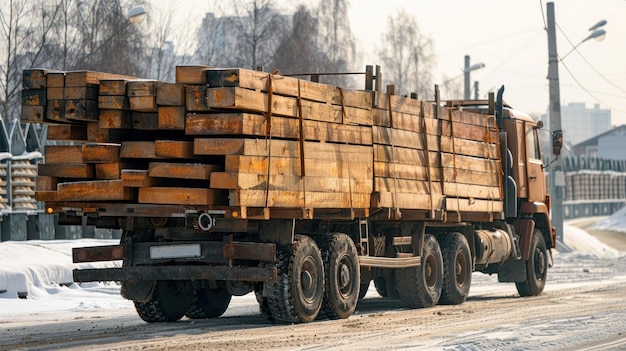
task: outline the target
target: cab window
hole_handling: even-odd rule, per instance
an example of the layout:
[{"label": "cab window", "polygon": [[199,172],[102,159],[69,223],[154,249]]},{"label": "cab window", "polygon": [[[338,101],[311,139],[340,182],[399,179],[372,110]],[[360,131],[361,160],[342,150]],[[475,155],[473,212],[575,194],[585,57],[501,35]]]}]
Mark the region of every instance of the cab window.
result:
[{"label": "cab window", "polygon": [[540,159],[540,147],[538,139],[537,130],[534,128],[529,128],[527,132],[527,147],[528,157],[532,159]]}]

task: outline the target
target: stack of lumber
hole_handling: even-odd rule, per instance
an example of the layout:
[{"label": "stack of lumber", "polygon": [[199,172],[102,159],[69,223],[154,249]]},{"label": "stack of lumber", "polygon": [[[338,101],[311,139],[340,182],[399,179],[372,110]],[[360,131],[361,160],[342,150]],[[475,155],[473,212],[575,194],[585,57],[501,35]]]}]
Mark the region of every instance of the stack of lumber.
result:
[{"label": "stack of lumber", "polygon": [[[149,204],[206,205],[252,207],[369,209],[373,177],[371,95],[366,92],[345,90],[332,86],[242,69],[210,69],[204,66],[179,66],[176,72],[176,84],[89,72],[92,78],[98,80],[96,117],[75,118],[23,115],[23,121],[48,123],[48,140],[56,140],[58,145],[48,145],[45,150],[46,162],[39,167],[37,199],[46,202],[101,201]],[[32,70],[44,77],[51,74],[67,76],[71,73]]]},{"label": "stack of lumber", "polygon": [[418,209],[440,209],[457,212],[481,212],[486,213],[502,211],[501,169],[497,128],[493,117],[450,108],[442,108],[430,103],[410,98],[386,94],[377,94],[373,111],[374,151],[374,190],[372,208]]},{"label": "stack of lumber", "polygon": [[502,211],[501,169],[497,130],[493,116],[471,113],[410,98],[376,92],[347,90],[334,86],[246,69],[221,69],[204,66],[178,66],[175,83],[145,80],[99,72],[61,72],[35,69],[24,71],[22,121],[48,124],[48,140],[57,141],[45,149],[46,162],[39,165],[36,198],[50,203],[83,202],[101,202],[198,206],[234,206],[243,208],[322,209],[359,209],[361,215],[379,209],[494,213]]}]

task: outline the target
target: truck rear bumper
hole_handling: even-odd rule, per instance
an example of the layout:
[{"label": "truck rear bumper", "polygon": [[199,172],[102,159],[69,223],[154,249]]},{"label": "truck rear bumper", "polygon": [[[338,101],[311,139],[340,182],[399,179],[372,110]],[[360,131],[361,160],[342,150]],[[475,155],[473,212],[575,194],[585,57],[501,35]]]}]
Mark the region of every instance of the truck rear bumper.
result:
[{"label": "truck rear bumper", "polygon": [[146,280],[219,280],[242,281],[254,281],[258,282],[275,281],[277,276],[276,268],[272,267],[247,267],[225,266],[191,265],[183,265],[179,266],[151,266],[129,267],[97,269],[77,269],[73,271],[74,282],[111,281]]}]

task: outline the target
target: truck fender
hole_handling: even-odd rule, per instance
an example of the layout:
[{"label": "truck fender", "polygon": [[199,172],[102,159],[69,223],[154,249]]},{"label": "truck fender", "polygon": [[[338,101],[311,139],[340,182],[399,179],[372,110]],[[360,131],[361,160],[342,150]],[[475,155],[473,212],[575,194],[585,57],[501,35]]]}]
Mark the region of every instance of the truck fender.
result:
[{"label": "truck fender", "polygon": [[151,298],[154,291],[156,285],[156,281],[152,280],[134,280],[130,281],[122,281],[121,288],[121,296],[129,300],[140,302],[148,302]]}]

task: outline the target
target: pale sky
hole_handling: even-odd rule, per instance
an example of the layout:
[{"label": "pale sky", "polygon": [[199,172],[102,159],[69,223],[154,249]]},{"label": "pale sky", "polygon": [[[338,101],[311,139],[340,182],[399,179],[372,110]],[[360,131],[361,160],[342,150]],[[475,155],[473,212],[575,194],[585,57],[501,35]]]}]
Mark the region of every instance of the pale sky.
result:
[{"label": "pale sky", "polygon": [[[471,63],[485,63],[485,68],[471,72],[471,81],[479,80],[481,96],[491,89],[497,90],[500,85],[505,84],[505,100],[519,110],[534,113],[545,113],[548,103],[548,73],[547,36],[542,17],[546,11],[546,1],[532,0],[440,0],[434,1],[388,0],[352,0],[351,25],[365,47],[378,44],[380,34],[384,29],[386,16],[402,8],[415,15],[420,28],[434,39],[437,62],[435,81],[442,82],[444,76],[453,77],[462,73],[465,55],[471,55]],[[558,53],[562,58],[572,47],[566,37],[576,45],[589,35],[588,29],[603,18],[608,21],[604,28],[608,34],[602,42],[591,40],[579,45],[578,50],[582,56],[575,51],[566,56],[559,66],[559,74],[561,85],[561,103],[584,102],[591,109],[596,102],[603,108],[612,110],[612,120],[614,125],[626,124],[626,47],[622,46],[626,41],[626,0],[555,0]],[[593,96],[585,92],[569,74],[564,65],[570,70],[573,75]]]},{"label": "pale sky", "polygon": [[[543,17],[546,11],[546,0],[539,0],[352,0],[349,16],[352,27],[365,54],[362,65],[377,64],[373,52],[385,28],[387,16],[402,8],[415,16],[422,32],[430,36],[434,41],[437,60],[434,76],[435,81],[440,84],[447,78],[461,75],[464,63],[464,55],[471,55],[471,64],[484,63],[485,68],[471,72],[471,81],[479,80],[481,97],[504,84],[506,88],[504,97],[507,102],[517,109],[531,113],[540,114],[545,113],[548,103],[548,90],[547,71],[548,67],[547,40]],[[602,42],[591,40],[580,45],[577,52],[571,52],[558,67],[561,84],[561,103],[583,102],[591,109],[597,102],[601,108],[612,110],[612,120],[614,125],[626,124],[626,47],[622,46],[626,40],[626,0],[554,0],[557,26],[557,40],[559,56],[564,56],[572,47],[567,38],[576,45],[589,35],[588,29],[602,19],[609,21],[604,27],[608,35]],[[177,3],[183,8],[195,6],[194,14],[203,14],[202,8],[209,10],[211,2],[195,0]],[[293,5],[293,1],[277,0],[277,3],[287,6]],[[564,66],[570,71],[587,92],[572,78]],[[459,97],[442,96],[443,99]],[[308,0],[303,3],[314,3]]]}]

